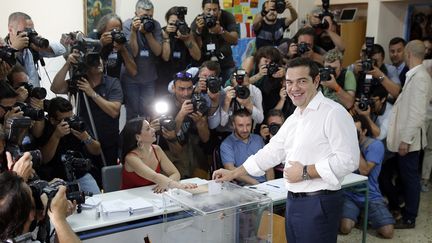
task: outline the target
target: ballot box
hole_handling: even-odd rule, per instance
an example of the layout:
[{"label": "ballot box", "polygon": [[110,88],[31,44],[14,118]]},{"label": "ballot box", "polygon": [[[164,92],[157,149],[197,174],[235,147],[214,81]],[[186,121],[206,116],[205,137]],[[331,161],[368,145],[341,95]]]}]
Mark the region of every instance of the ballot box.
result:
[{"label": "ballot box", "polygon": [[272,242],[272,199],[262,194],[229,182],[217,183],[211,181],[207,184],[198,186],[198,188],[187,190],[175,189],[164,193],[163,200],[168,204],[177,203],[182,210],[179,214],[183,215],[181,220],[171,220],[167,213],[163,225],[162,236],[163,242],[199,242],[220,243],[239,242],[243,243],[248,242]]}]

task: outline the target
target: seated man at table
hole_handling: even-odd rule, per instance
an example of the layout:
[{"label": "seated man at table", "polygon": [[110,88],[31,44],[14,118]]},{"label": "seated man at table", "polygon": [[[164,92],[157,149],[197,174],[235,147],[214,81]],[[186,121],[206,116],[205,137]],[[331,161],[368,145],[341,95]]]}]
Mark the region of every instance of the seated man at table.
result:
[{"label": "seated man at table", "polygon": [[[260,136],[256,134],[251,134],[252,124],[252,117],[250,112],[245,109],[239,109],[233,113],[233,118],[232,122],[234,129],[233,133],[226,138],[222,143],[220,147],[221,160],[225,169],[232,170],[242,165],[249,156],[254,154],[264,146],[264,142]],[[248,175],[242,176],[237,179],[241,185],[247,184],[252,185],[261,183],[265,181],[274,179],[274,172],[272,167],[271,169],[267,170],[265,176],[255,177]]]},{"label": "seated man at table", "polygon": [[[360,159],[358,173],[365,176],[368,176],[369,192],[369,204],[368,219],[372,227],[377,230],[378,234],[385,238],[390,239],[393,237],[394,225],[395,221],[385,204],[381,193],[379,189],[378,180],[378,176],[380,172],[385,150],[383,143],[379,140],[366,136],[368,129],[368,124],[364,117],[358,116],[354,118],[359,139],[360,151]],[[342,211],[342,217],[340,227],[341,234],[349,234],[357,222],[361,211],[364,207],[365,195],[347,191],[345,194],[345,199]]]}]

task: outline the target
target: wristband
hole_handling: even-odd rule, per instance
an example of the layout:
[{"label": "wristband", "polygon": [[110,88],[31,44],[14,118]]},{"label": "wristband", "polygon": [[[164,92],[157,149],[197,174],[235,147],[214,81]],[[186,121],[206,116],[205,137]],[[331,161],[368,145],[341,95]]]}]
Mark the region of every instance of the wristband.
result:
[{"label": "wristband", "polygon": [[338,84],[335,89],[334,89],[337,94],[341,89],[341,88]]},{"label": "wristband", "polygon": [[221,27],[221,32],[220,30],[219,35],[223,35],[225,32],[225,31],[221,25],[220,29]]},{"label": "wristband", "polygon": [[88,137],[88,138],[82,141],[85,145],[91,144],[93,140],[91,136]]}]

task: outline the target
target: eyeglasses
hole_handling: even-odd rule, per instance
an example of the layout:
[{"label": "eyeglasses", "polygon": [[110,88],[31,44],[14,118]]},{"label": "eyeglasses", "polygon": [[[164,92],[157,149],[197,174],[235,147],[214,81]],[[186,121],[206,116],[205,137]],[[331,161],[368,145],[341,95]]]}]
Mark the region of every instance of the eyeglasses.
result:
[{"label": "eyeglasses", "polygon": [[179,72],[175,74],[174,79],[175,80],[192,80],[193,77],[192,74],[188,73],[189,72],[181,71],[183,72]]}]

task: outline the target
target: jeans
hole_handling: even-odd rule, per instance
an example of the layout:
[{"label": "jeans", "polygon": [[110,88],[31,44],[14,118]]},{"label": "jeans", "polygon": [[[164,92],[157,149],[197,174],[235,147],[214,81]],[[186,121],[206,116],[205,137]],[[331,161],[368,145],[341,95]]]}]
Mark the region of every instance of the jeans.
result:
[{"label": "jeans", "polygon": [[100,194],[100,190],[96,182],[96,181],[91,174],[87,173],[85,175],[77,179],[78,185],[79,183],[80,190],[88,192],[92,192],[94,194]]},{"label": "jeans", "polygon": [[410,220],[415,222],[417,215],[419,207],[420,195],[421,186],[420,186],[419,163],[419,151],[414,151],[402,156],[398,155],[397,157],[400,173],[403,189],[404,198],[405,202],[405,207],[403,213],[403,220]]},{"label": "jeans", "polygon": [[153,81],[148,83],[123,83],[123,89],[125,100],[125,104],[127,120],[140,116],[141,117],[147,117],[151,115],[152,107],[154,101],[155,91],[155,85]]}]

